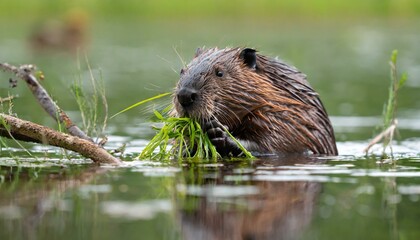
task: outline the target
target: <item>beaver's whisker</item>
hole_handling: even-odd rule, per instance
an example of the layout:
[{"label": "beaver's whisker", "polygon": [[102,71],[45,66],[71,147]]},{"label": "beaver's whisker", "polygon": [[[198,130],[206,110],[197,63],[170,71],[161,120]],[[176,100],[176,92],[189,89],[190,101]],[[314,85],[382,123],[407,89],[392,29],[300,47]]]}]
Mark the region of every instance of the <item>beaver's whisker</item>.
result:
[{"label": "beaver's whisker", "polygon": [[241,122],[241,120],[237,114],[231,109],[224,105],[217,105],[215,111],[215,116],[216,114],[218,116],[218,120],[225,125],[232,126],[234,126]]}]

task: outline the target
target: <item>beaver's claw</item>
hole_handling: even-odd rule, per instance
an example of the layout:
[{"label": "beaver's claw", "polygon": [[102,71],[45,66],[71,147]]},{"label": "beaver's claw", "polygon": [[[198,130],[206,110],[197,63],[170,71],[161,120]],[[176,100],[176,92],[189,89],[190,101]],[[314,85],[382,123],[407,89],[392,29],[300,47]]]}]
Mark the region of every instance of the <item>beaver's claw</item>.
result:
[{"label": "beaver's claw", "polygon": [[204,130],[207,134],[209,138],[212,143],[216,148],[217,151],[222,157],[231,155],[236,156],[238,156],[241,152],[241,151],[237,145],[228,135],[225,131],[224,129],[227,129],[227,127],[224,127],[221,123],[216,120],[211,120],[207,122],[206,122],[204,126]]}]

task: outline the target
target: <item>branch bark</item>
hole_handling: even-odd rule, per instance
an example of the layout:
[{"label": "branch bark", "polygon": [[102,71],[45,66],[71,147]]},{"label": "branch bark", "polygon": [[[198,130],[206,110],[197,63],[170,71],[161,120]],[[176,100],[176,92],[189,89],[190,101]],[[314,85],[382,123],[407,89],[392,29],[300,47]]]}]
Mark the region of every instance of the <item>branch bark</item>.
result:
[{"label": "branch bark", "polygon": [[6,114],[0,113],[0,135],[6,137],[18,140],[40,143],[59,147],[80,153],[84,157],[92,159],[96,163],[105,163],[117,165],[121,163],[121,161],[110,154],[104,149],[93,143],[85,139],[59,132],[50,128],[17,118]]}]

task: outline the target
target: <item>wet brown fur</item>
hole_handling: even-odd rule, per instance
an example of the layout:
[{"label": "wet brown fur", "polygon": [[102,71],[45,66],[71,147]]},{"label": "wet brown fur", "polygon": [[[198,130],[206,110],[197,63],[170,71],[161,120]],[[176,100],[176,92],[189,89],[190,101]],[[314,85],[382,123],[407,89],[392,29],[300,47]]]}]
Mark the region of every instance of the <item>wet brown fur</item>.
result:
[{"label": "wet brown fur", "polygon": [[[204,122],[214,118],[227,127],[234,136],[241,140],[256,143],[251,145],[250,150],[267,153],[303,153],[310,151],[315,154],[337,155],[337,151],[333,129],[325,109],[316,92],[311,88],[304,75],[296,69],[277,60],[257,54],[256,68],[250,68],[241,57],[242,48],[232,48],[222,49],[213,48],[206,50],[200,50],[193,60],[181,72],[181,76],[176,91],[183,87],[197,88],[198,96],[192,107],[186,110],[180,105],[175,94],[173,101],[176,115],[192,117]],[[223,77],[216,76],[216,71],[223,71]]]}]

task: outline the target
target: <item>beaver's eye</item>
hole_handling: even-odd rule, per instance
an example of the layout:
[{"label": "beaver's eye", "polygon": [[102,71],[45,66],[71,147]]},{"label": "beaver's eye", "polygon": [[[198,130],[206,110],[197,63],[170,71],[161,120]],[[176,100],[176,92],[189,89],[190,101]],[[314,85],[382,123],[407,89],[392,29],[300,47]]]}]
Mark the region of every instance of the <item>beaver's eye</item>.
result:
[{"label": "beaver's eye", "polygon": [[185,69],[183,67],[180,72],[180,75],[183,75],[185,73]]},{"label": "beaver's eye", "polygon": [[218,69],[217,68],[215,72],[217,77],[223,77],[224,74],[223,71],[222,71]]}]

